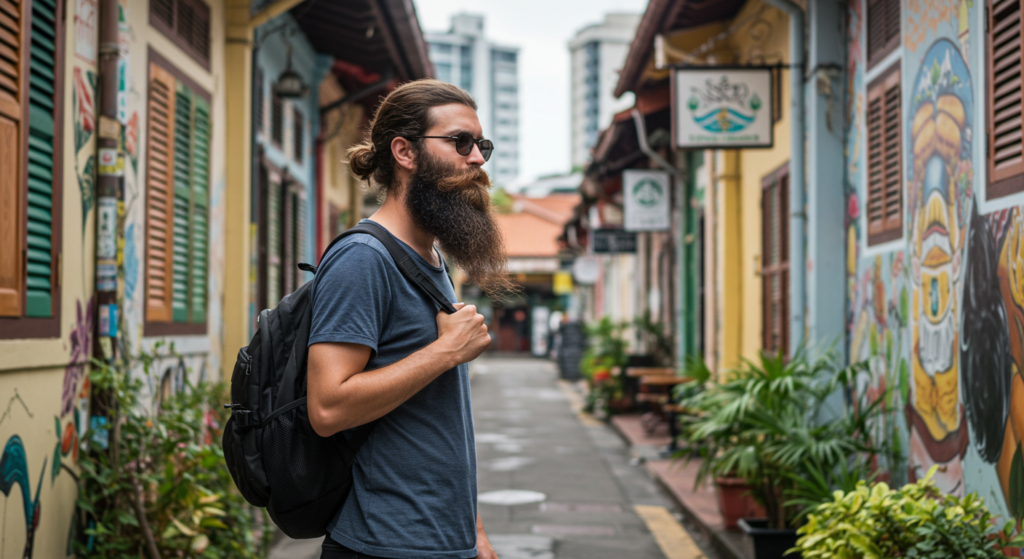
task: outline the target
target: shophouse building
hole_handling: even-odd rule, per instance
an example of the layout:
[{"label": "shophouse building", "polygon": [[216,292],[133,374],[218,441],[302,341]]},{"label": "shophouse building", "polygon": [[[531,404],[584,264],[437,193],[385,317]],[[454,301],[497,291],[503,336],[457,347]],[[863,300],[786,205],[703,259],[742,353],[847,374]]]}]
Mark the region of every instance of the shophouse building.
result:
[{"label": "shophouse building", "polygon": [[[344,154],[379,95],[399,82],[433,75],[412,6],[397,0],[346,2],[161,0],[147,3],[110,0],[25,0],[0,3],[0,206],[7,208],[0,230],[0,399],[7,403],[0,417],[0,438],[10,513],[3,518],[5,552],[25,557],[67,557],[84,529],[77,513],[79,458],[86,449],[83,434],[109,420],[91,406],[89,360],[135,355],[173,344],[175,355],[153,362],[140,400],[154,405],[189,382],[220,379],[252,334],[253,309],[276,304],[274,298],[304,280],[286,270],[297,260],[316,261],[316,240],[352,223],[351,176],[336,163],[328,170],[325,153]],[[309,92],[275,103],[273,95],[290,68]],[[279,182],[256,180],[271,173],[277,170]],[[103,439],[94,439],[92,451],[101,451]],[[363,22],[377,31],[371,39]]]},{"label": "shophouse building", "polygon": [[[752,0],[709,4],[678,0],[652,0],[639,26],[615,93],[635,93],[635,112],[617,114],[599,137],[581,189],[585,199],[564,236],[580,254],[590,251],[600,229],[614,228],[621,212],[621,170],[660,167],[674,177],[673,232],[656,234],[675,246],[677,366],[688,356],[701,356],[719,375],[762,351],[793,355],[835,344],[847,362],[868,365],[853,390],[888,398],[884,437],[899,441],[904,460],[880,465],[896,485],[921,478],[935,465],[938,487],[953,494],[978,493],[1003,518],[1024,518],[1014,487],[1024,485],[1021,463],[1023,424],[1015,411],[1024,408],[1024,317],[1024,298],[1017,286],[1024,233],[1024,148],[1019,135],[1024,122],[1020,105],[1022,16],[1020,2],[869,1],[792,3],[785,0]],[[670,71],[720,66],[758,67],[772,71],[778,101],[767,107],[772,121],[772,145],[737,149],[686,147],[659,132],[657,107],[668,106],[671,129],[694,117],[699,101],[669,87]],[[634,262],[603,262],[605,278],[594,287],[592,318],[607,312],[601,305],[618,304],[596,294],[611,285],[612,268],[630,269],[633,312],[653,311],[648,270],[656,270],[656,259],[647,259],[642,233]]]}]

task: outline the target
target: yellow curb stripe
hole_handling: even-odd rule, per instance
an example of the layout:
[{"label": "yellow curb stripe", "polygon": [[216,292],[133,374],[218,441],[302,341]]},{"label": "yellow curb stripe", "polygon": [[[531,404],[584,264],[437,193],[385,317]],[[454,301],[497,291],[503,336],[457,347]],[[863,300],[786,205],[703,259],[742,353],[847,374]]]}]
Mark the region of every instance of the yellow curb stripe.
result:
[{"label": "yellow curb stripe", "polygon": [[577,391],[573,389],[570,382],[563,380],[559,380],[558,383],[559,388],[563,393],[568,401],[572,410],[577,416],[578,420],[585,426],[601,426],[605,424],[596,419],[590,414],[583,411],[584,403],[583,397]]},{"label": "yellow curb stripe", "polygon": [[635,505],[634,508],[636,512],[646,524],[667,559],[706,559],[705,555],[693,541],[687,532],[665,507],[653,506]]}]

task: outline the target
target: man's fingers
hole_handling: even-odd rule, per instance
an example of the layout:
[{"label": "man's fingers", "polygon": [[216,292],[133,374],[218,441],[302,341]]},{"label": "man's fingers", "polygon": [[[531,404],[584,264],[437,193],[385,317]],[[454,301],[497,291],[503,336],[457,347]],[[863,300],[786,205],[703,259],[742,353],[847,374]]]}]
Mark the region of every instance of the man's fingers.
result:
[{"label": "man's fingers", "polygon": [[463,302],[457,302],[459,303],[454,303],[453,306],[456,310],[458,310],[462,308],[467,304]]}]

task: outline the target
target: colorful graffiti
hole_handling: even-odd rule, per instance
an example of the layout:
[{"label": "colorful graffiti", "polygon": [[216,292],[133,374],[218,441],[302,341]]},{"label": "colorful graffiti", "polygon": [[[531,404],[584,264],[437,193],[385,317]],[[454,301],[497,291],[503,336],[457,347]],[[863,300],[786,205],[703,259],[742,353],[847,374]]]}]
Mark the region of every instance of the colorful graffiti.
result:
[{"label": "colorful graffiti", "polygon": [[18,435],[13,435],[7,442],[2,455],[0,455],[0,490],[8,499],[16,484],[21,488],[26,527],[26,541],[22,557],[26,559],[31,559],[33,552],[34,538],[40,522],[41,507],[39,498],[43,479],[46,469],[46,460],[44,459],[43,468],[33,498],[30,482],[25,449],[21,439]]},{"label": "colorful graffiti", "polygon": [[967,414],[960,397],[959,335],[960,307],[958,297],[963,257],[966,207],[970,205],[969,192],[961,192],[971,179],[973,93],[970,75],[956,44],[944,39],[935,42],[927,52],[915,79],[911,82],[910,139],[907,162],[907,193],[905,197],[909,215],[907,237],[910,241],[912,297],[911,317],[912,377],[910,400],[906,408],[910,439],[910,480],[922,477],[933,464],[941,465],[935,481],[948,493],[965,494],[962,460],[969,442],[964,419]]},{"label": "colorful graffiti", "polygon": [[978,49],[985,36],[970,29],[984,23],[983,7],[972,0],[908,0],[904,8],[902,65],[904,106],[906,111],[903,146],[904,188],[904,247],[875,248],[866,244],[863,217],[865,187],[861,99],[865,90],[863,1],[855,0],[848,5],[851,45],[848,61],[850,81],[847,116],[847,243],[849,359],[870,361],[871,366],[862,388],[877,392],[894,382],[905,421],[905,474],[910,482],[937,465],[936,480],[944,491],[960,495],[971,492],[998,497],[990,505],[1024,521],[1024,208],[1018,206],[985,215],[978,205],[979,190],[986,186],[975,170],[984,160],[984,128],[976,113],[986,85],[971,78],[969,53]]},{"label": "colorful graffiti", "polygon": [[72,101],[74,120],[74,133],[75,149],[74,156],[76,176],[81,195],[83,238],[88,216],[94,201],[96,175],[95,150],[91,148],[91,140],[96,128],[96,115],[94,101],[98,78],[95,72],[74,67],[74,84],[72,92]]}]

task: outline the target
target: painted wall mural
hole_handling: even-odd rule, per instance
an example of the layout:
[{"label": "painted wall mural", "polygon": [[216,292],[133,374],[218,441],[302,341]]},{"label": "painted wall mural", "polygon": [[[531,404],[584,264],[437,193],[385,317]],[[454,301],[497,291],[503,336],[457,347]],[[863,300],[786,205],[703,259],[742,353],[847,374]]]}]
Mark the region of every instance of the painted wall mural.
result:
[{"label": "painted wall mural", "polygon": [[886,386],[894,387],[892,398],[905,462],[892,471],[893,481],[912,481],[937,464],[936,480],[944,491],[959,495],[976,491],[1000,514],[1024,520],[1024,219],[1024,205],[985,214],[979,206],[979,193],[984,187],[985,127],[979,105],[985,97],[985,73],[980,68],[984,36],[984,6],[972,0],[906,0],[903,7],[903,41],[896,63],[901,66],[903,103],[904,239],[877,247],[867,246],[864,208],[866,201],[864,101],[867,83],[886,69],[865,67],[865,0],[853,0],[848,9],[847,166],[847,337],[850,361],[867,359],[872,366],[864,385],[880,394]]}]

